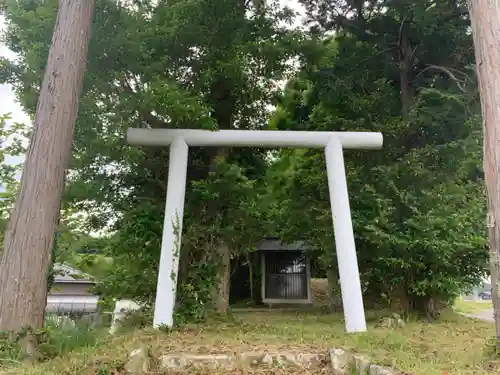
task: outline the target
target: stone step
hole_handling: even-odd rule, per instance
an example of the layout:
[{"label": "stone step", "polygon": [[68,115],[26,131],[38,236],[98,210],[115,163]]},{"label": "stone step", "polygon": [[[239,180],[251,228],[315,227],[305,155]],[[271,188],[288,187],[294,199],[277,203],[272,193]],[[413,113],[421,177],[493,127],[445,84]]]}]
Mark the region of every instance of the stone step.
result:
[{"label": "stone step", "polygon": [[241,368],[248,369],[270,367],[292,367],[309,369],[325,367],[329,365],[327,353],[316,353],[282,352],[278,353],[251,351],[238,354],[202,354],[180,353],[166,354],[160,357],[161,367],[171,369],[199,368],[220,369],[229,369]]},{"label": "stone step", "polygon": [[369,375],[411,375],[392,369],[374,364],[361,356],[352,354],[341,349],[335,348],[328,351],[321,351],[316,353],[284,350],[279,352],[259,351],[251,351],[229,354],[225,353],[215,354],[209,353],[205,354],[185,352],[179,353],[168,353],[152,359],[149,347],[142,347],[135,350],[129,355],[129,359],[125,367],[128,374],[144,374],[149,373],[153,370],[162,371],[184,372],[188,370],[211,370],[219,372],[225,370],[229,372],[238,369],[251,370],[284,368],[309,370],[314,372],[322,370],[322,373],[338,375],[354,375],[358,374]]}]

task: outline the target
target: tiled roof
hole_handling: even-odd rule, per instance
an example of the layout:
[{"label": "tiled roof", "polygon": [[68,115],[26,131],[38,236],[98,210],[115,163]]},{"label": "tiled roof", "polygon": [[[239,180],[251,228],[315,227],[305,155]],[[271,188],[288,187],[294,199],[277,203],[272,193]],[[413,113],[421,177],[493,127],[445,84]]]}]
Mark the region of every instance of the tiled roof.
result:
[{"label": "tiled roof", "polygon": [[66,265],[57,263],[53,265],[56,272],[54,283],[87,283],[89,284],[94,283],[91,276],[82,272],[82,271],[78,270]]},{"label": "tiled roof", "polygon": [[262,240],[257,246],[257,249],[263,251],[267,250],[272,251],[281,250],[288,250],[293,251],[302,250],[302,251],[311,249],[311,246],[304,241],[297,241],[290,243],[284,242],[279,239],[271,238]]}]

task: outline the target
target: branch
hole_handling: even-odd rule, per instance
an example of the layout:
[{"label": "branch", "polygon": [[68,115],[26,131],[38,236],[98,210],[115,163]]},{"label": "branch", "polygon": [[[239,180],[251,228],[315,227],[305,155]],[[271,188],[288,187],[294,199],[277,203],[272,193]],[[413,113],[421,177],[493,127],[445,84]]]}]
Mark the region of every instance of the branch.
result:
[{"label": "branch", "polygon": [[398,41],[398,48],[400,59],[402,61],[406,52],[407,51],[403,51],[402,46],[404,30],[406,22],[406,15],[401,22],[399,30]]},{"label": "branch", "polygon": [[420,45],[416,45],[415,48],[413,48],[411,55],[409,59],[410,64],[412,62],[416,52],[419,46]]},{"label": "branch", "polygon": [[431,70],[435,70],[445,74],[454,81],[459,89],[464,93],[468,92],[464,86],[464,85],[466,81],[462,79],[462,80],[458,78],[457,77],[452,71],[453,70],[457,73],[459,73],[466,77],[468,76],[464,73],[452,68],[447,68],[442,66],[434,65],[428,65],[427,67],[421,70],[413,80],[412,82],[416,80],[423,74],[427,71]]},{"label": "branch", "polygon": [[376,53],[376,54],[370,56],[360,61],[359,64],[362,64],[367,61],[371,60],[371,59],[379,56],[383,54],[391,51],[395,49],[397,47],[390,47]]},{"label": "branch", "polygon": [[139,112],[139,115],[153,128],[165,128],[167,127],[167,123],[162,120],[161,120],[149,112]]},{"label": "branch", "polygon": [[[167,123],[166,123],[155,116],[148,111],[139,111],[138,109],[139,116],[153,128],[165,128],[167,127]],[[137,94],[132,87],[132,86],[129,82],[127,76],[124,80],[120,80],[121,83],[123,88],[124,89],[130,94]],[[117,94],[119,94],[118,91]]]}]

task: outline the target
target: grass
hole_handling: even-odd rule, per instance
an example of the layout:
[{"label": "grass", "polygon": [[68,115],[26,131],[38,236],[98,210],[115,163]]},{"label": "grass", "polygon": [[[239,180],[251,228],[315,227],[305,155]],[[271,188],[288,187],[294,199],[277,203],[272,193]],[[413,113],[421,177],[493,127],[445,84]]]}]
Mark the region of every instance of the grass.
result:
[{"label": "grass", "polygon": [[69,353],[83,346],[93,346],[100,342],[105,336],[105,332],[103,328],[97,328],[93,326],[91,322],[84,319],[77,319],[73,320],[65,317],[47,316],[45,323],[45,339],[38,349],[44,358],[52,358]]},{"label": "grass", "polygon": [[484,311],[490,310],[492,307],[492,301],[466,301],[462,298],[458,298],[455,303],[454,307],[455,311],[466,314],[475,314],[480,313]]},{"label": "grass", "polygon": [[[48,315],[46,318],[43,332],[40,336],[40,342],[38,346],[37,356],[37,360],[42,361],[46,361],[56,357],[68,354],[82,347],[94,346],[105,337],[105,332],[103,328],[96,328],[89,320],[83,319],[79,319],[73,320],[69,317]],[[12,339],[9,334],[3,333],[0,336],[0,368],[14,364],[20,364],[21,358],[21,346],[17,340],[22,340],[22,336]]]},{"label": "grass", "polygon": [[[488,339],[494,335],[493,324],[468,319],[450,311],[444,313],[440,320],[434,323],[418,322],[409,322],[403,328],[387,329],[376,327],[381,313],[368,313],[369,329],[366,333],[350,335],[345,334],[342,316],[327,314],[317,310],[310,311],[270,310],[266,311],[235,312],[230,319],[214,320],[203,326],[193,326],[167,333],[157,331],[143,330],[108,338],[105,342],[99,342],[31,368],[5,370],[2,374],[51,375],[79,374],[84,375],[111,375],[110,369],[122,366],[128,353],[142,344],[149,345],[155,354],[180,351],[207,353],[230,353],[255,349],[262,350],[297,350],[305,352],[314,352],[339,346],[369,356],[376,363],[397,367],[410,373],[425,375],[442,375],[445,370],[450,375],[482,375],[498,373],[500,369],[499,363],[488,361],[483,352]],[[284,371],[276,369],[264,373],[275,374]]]}]

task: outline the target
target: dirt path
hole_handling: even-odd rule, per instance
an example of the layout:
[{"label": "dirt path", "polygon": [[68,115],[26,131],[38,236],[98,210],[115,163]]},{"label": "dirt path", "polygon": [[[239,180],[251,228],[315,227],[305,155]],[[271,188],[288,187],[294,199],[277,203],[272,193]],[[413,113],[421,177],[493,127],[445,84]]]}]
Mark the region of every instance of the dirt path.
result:
[{"label": "dirt path", "polygon": [[474,313],[475,314],[461,314],[465,316],[466,316],[470,318],[473,318],[489,322],[494,322],[494,318],[493,309],[483,311]]}]

